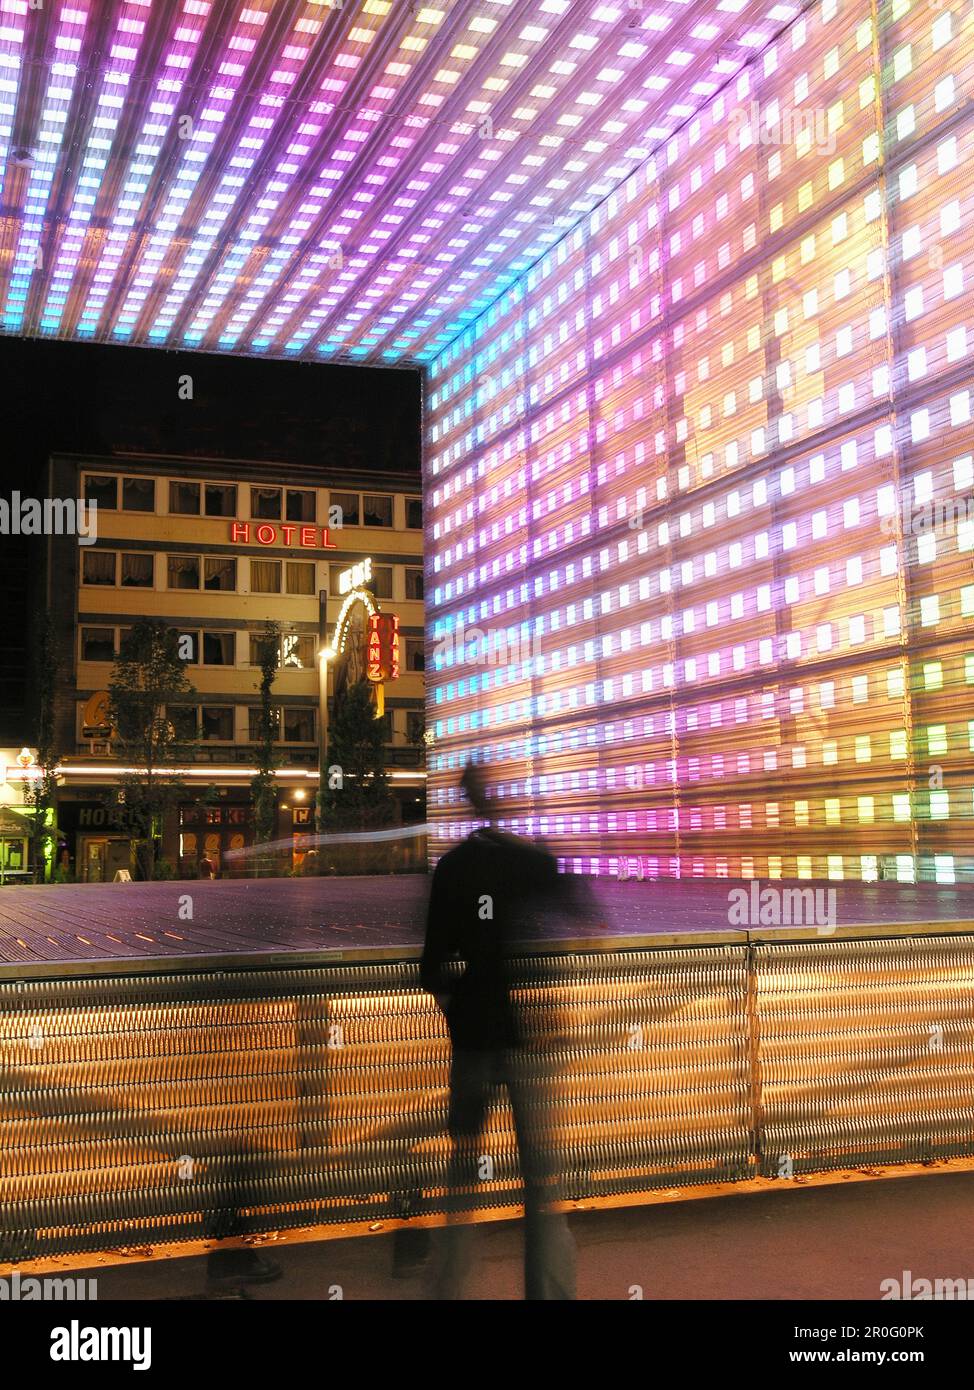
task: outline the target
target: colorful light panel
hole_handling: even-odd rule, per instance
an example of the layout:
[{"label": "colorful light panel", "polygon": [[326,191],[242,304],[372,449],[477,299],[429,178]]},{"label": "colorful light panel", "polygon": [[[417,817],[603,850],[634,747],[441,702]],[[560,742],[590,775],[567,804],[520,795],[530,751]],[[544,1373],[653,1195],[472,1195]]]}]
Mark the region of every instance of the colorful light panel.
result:
[{"label": "colorful light panel", "polygon": [[799,16],[718,94],[707,96],[669,139],[431,363],[427,462],[430,796],[436,854],[472,828],[456,780],[472,752],[492,766],[503,826],[547,839],[566,870],[596,874],[931,879],[946,883],[973,874],[974,438],[971,421],[974,248],[974,6],[893,1],[871,10],[846,0],[822,0]]},{"label": "colorful light panel", "polygon": [[320,359],[431,364],[428,449],[433,807],[441,848],[468,828],[453,788],[461,763],[477,749],[499,770],[506,824],[551,839],[567,869],[598,873],[747,874],[951,880],[970,871],[966,829],[974,810],[968,626],[974,614],[970,336],[972,7],[968,0],[889,0],[867,12],[847,1],[610,4],[543,0],[533,9],[493,0],[444,7],[309,0],[181,3],[0,0],[0,158],[3,162],[0,324],[5,332]]},{"label": "colorful light panel", "polygon": [[380,0],[105,0],[0,0],[0,168],[3,178],[3,236],[0,245],[0,330],[10,333],[325,360],[426,363],[588,213],[794,17],[800,7],[766,0],[644,0],[541,0],[530,8],[514,0],[457,0],[443,6]]}]

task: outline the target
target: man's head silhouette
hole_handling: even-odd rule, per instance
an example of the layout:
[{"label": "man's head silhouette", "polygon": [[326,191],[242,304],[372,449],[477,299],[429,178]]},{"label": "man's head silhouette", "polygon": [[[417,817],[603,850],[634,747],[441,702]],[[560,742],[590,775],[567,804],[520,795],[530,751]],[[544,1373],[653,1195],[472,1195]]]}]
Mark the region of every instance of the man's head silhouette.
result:
[{"label": "man's head silhouette", "polygon": [[461,788],[477,813],[485,819],[490,819],[490,811],[487,793],[488,783],[487,778],[482,768],[473,762],[468,762],[464,770],[460,783]]}]

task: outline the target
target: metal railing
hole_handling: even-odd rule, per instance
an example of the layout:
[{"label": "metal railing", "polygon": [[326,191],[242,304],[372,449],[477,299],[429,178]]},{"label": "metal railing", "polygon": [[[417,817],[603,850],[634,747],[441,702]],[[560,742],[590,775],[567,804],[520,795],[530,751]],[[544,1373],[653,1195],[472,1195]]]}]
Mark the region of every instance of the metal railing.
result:
[{"label": "metal railing", "polygon": [[[449,1044],[440,1012],[419,986],[416,962],[353,964],[332,959],[310,967],[207,969],[198,962],[163,974],[0,981],[0,1150],[0,1260],[198,1238],[232,1228],[239,1233],[440,1211],[447,1205]],[[514,982],[527,1033],[522,1065],[543,1068],[542,1124],[563,1198],[577,1199],[765,1175],[784,1179],[811,1171],[880,1162],[891,1164],[974,1153],[974,934],[569,952],[521,959]],[[516,1204],[521,1188],[511,1113],[501,1092],[489,1110],[484,1137],[485,1176],[451,1202],[477,1209]]]}]

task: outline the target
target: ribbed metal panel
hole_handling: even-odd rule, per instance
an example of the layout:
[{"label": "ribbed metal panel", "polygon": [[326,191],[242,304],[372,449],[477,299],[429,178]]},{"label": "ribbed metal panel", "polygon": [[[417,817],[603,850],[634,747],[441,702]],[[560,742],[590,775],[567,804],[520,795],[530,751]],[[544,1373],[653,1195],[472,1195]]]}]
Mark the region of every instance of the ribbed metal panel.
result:
[{"label": "ribbed metal panel", "polygon": [[[240,1233],[444,1210],[450,1146],[446,1134],[450,1048],[440,1013],[419,986],[414,962],[0,983],[0,1260],[228,1234]],[[578,1199],[691,1183],[974,1152],[974,936],[874,941],[833,941],[583,953],[523,959],[515,981],[527,1030],[523,1075],[544,1078],[542,1123],[564,1197]],[[493,1175],[456,1199],[460,1206],[486,1208],[518,1202],[521,1188],[512,1118],[503,1091],[488,1112],[483,1144]]]},{"label": "ribbed metal panel", "polygon": [[[227,1213],[238,1212],[236,1230],[251,1231],[443,1209],[450,1147],[446,1135],[450,1051],[441,1014],[418,986],[416,964],[385,964],[0,984],[0,1046],[5,1080],[0,1125],[3,1258],[204,1236],[228,1230]],[[529,1040],[522,1060],[526,1075],[545,1069],[545,1131],[568,1197],[578,1197],[743,1174],[751,1169],[745,950],[718,947],[525,959],[516,980]],[[488,1115],[484,1144],[494,1172],[464,1204],[503,1205],[519,1200],[520,1182],[513,1125],[505,1094],[500,1091]]]},{"label": "ribbed metal panel", "polygon": [[759,1044],[762,1171],[769,1175],[835,1168],[871,1162],[904,1162],[974,1153],[974,936],[959,936],[754,946],[753,953]]}]

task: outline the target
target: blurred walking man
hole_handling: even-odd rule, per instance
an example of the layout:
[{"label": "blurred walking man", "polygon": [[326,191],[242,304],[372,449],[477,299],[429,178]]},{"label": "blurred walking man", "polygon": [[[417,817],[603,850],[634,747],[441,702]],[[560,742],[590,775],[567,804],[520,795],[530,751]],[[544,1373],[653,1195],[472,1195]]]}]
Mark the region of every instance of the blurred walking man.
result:
[{"label": "blurred walking man", "polygon": [[[454,1147],[449,1186],[453,1199],[480,1182],[479,1140],[492,1088],[502,1082],[510,1097],[525,1188],[525,1292],[527,1299],[571,1299],[575,1297],[575,1250],[566,1220],[549,1210],[557,1175],[551,1156],[553,1105],[543,1046],[529,1049],[525,1022],[512,995],[512,957],[529,921],[567,903],[567,890],[554,859],[544,850],[496,830],[487,824],[441,858],[433,875],[421,975],[423,987],[435,996],[445,1015],[452,1046],[449,1128]],[[452,1224],[446,1232],[446,1255],[435,1293],[440,1298],[458,1298],[469,1262],[470,1226]],[[483,769],[470,763],[460,784],[481,820],[492,818]],[[458,957],[463,972],[452,972],[447,963]]]}]

